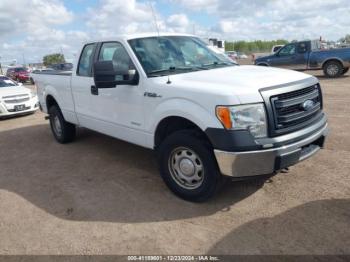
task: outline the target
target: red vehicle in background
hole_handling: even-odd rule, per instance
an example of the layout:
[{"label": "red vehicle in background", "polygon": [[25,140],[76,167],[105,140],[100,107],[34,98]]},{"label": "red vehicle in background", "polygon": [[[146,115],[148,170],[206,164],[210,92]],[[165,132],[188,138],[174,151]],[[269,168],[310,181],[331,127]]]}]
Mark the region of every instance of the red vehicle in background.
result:
[{"label": "red vehicle in background", "polygon": [[12,68],[8,68],[7,71],[6,76],[18,82],[25,82],[29,81],[30,78],[29,73],[27,68],[23,67],[14,67]]}]

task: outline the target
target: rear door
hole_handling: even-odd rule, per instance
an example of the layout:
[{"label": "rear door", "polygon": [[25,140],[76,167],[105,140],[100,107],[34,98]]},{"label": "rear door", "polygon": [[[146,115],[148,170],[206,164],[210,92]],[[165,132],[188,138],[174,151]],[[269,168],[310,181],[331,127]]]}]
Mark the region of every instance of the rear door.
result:
[{"label": "rear door", "polygon": [[90,120],[94,115],[93,109],[91,105],[94,102],[91,98],[91,88],[94,84],[92,73],[92,67],[97,45],[96,43],[92,43],[84,46],[78,61],[77,67],[72,76],[71,85],[75,106],[75,111],[77,115],[78,120],[81,125],[91,128],[91,122]]}]

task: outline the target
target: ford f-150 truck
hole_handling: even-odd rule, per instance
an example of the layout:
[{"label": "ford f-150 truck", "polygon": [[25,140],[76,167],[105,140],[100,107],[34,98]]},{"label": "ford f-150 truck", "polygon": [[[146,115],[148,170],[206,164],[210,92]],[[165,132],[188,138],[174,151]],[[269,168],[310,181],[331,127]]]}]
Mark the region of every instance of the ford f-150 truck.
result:
[{"label": "ford f-150 truck", "polygon": [[338,77],[348,72],[350,65],[350,48],[343,48],[327,50],[321,50],[320,48],[319,41],[304,41],[287,44],[276,53],[265,57],[260,57],[255,60],[255,65],[279,67],[303,71],[304,70],[318,70],[322,69],[325,75],[326,76],[332,78]]},{"label": "ford f-150 truck", "polygon": [[156,151],[161,175],[166,184],[177,195],[189,201],[203,201],[214,195],[225,177],[240,180],[273,173],[286,168],[310,157],[323,147],[328,130],[326,117],[322,110],[323,105],[321,88],[317,78],[298,72],[282,69],[253,66],[240,66],[218,56],[200,39],[192,35],[164,34],[157,35],[145,34],[144,35],[122,36],[105,41],[91,42],[84,45],[71,73],[65,72],[44,72],[33,75],[37,88],[42,111],[47,112],[54,138],[60,143],[72,142],[76,135],[76,127],[80,126],[151,149]]}]

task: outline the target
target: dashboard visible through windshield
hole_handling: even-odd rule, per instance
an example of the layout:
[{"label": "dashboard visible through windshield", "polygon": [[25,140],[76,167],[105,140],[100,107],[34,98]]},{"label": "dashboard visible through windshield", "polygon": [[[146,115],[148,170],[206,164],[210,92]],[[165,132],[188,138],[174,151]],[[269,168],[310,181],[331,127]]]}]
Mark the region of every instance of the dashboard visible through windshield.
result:
[{"label": "dashboard visible through windshield", "polygon": [[224,59],[208,48],[205,43],[196,37],[184,36],[162,36],[158,37],[152,37],[133,39],[128,41],[130,45],[137,57],[148,77],[152,77],[189,72],[193,71],[204,70],[220,67],[234,66],[235,64],[226,59]]}]

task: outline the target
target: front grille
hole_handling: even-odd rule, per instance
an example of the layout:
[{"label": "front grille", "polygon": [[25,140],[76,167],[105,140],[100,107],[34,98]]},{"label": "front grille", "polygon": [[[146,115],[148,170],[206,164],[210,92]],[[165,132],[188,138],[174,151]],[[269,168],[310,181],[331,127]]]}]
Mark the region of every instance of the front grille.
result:
[{"label": "front grille", "polygon": [[301,89],[285,93],[274,95],[270,97],[270,101],[272,109],[273,114],[274,126],[276,133],[284,133],[292,129],[297,129],[295,128],[300,127],[316,118],[320,114],[322,107],[322,100],[321,91],[318,84]]},{"label": "front grille", "polygon": [[29,101],[29,97],[25,98],[21,98],[8,100],[4,100],[5,103],[8,104],[15,104],[24,102]]},{"label": "front grille", "polygon": [[26,94],[19,94],[21,95],[16,95],[4,96],[3,98],[5,103],[8,104],[13,104],[22,103],[30,100],[29,96]]},{"label": "front grille", "polygon": [[4,99],[9,98],[24,97],[28,97],[28,94],[16,94],[18,95],[13,95],[5,96],[1,97]]}]

